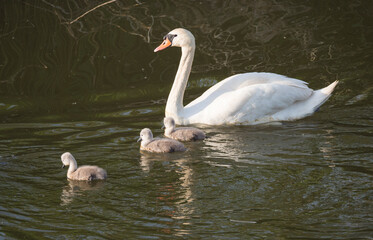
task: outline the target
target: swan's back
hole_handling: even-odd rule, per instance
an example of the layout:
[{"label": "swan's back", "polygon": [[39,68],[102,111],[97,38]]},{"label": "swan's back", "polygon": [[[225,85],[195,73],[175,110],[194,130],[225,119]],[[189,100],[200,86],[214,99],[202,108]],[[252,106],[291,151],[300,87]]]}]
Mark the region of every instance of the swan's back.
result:
[{"label": "swan's back", "polygon": [[289,86],[294,87],[305,90],[307,95],[311,95],[312,89],[309,89],[307,85],[308,83],[301,80],[296,79],[287,77],[279,74],[262,72],[253,72],[251,73],[247,73],[237,74],[229,77],[219,82],[211,87],[207,90],[199,97],[187,105],[186,107],[190,107],[201,102],[207,98],[214,99],[218,97],[223,94],[243,88],[252,86],[277,84]]},{"label": "swan's back", "polygon": [[88,181],[97,180],[103,180],[107,178],[107,174],[105,170],[97,166],[81,166],[69,176],[69,179],[74,180],[84,180]]},{"label": "swan's back", "polygon": [[230,124],[257,124],[276,121],[286,121],[299,119],[312,114],[330,95],[337,83],[337,81],[325,88],[329,91],[315,91],[309,88],[306,82],[277,74],[269,73],[246,73],[232,76],[218,83],[209,89],[200,97],[193,101],[185,107],[180,117],[174,117],[178,124],[190,124],[201,123],[213,125]]},{"label": "swan's back", "polygon": [[176,140],[183,141],[192,141],[201,140],[205,139],[205,133],[199,129],[191,127],[180,127],[182,128],[177,128],[172,132],[168,135],[166,135],[166,136]]},{"label": "swan's back", "polygon": [[186,149],[184,145],[176,140],[163,138],[159,139],[156,138],[145,146],[141,146],[141,149],[144,150],[152,152],[163,153],[179,152],[186,151]]}]

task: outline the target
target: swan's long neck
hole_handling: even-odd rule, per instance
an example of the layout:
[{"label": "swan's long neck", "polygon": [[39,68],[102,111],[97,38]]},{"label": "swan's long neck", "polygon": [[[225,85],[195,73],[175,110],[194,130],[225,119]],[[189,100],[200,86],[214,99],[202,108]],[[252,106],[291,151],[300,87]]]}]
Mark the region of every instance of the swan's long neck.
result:
[{"label": "swan's long neck", "polygon": [[173,131],[175,130],[175,126],[169,126],[165,128],[165,134],[166,136],[170,136]]},{"label": "swan's long neck", "polygon": [[143,138],[141,142],[141,146],[145,148],[149,143],[153,141],[153,136],[151,135],[152,136],[147,136]]},{"label": "swan's long neck", "polygon": [[178,114],[182,111],[184,107],[183,102],[184,92],[186,88],[191,69],[195,51],[195,46],[194,44],[191,46],[182,47],[182,53],[179,65],[175,79],[167,101],[165,113],[166,117],[170,117],[177,118]]},{"label": "swan's long neck", "polygon": [[70,158],[69,167],[67,174],[69,179],[71,175],[76,171],[77,167],[77,163],[75,159],[74,158]]}]

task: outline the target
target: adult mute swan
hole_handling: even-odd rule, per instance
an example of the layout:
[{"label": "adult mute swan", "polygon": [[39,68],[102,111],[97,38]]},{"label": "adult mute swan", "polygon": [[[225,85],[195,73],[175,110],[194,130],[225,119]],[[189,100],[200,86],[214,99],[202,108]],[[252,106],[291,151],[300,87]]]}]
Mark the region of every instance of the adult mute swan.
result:
[{"label": "adult mute swan", "polygon": [[184,93],[190,73],[195,51],[195,39],[191,32],[185,29],[177,28],[168,33],[164,38],[162,44],[155,49],[154,52],[159,51],[171,46],[180,47],[182,53],[181,58],[174,82],[166,104],[165,117],[171,117],[175,120],[176,124],[183,125],[200,123],[212,125],[235,124],[244,124],[249,125],[258,124],[276,121],[286,121],[299,119],[310,115],[316,111],[330,96],[338,82],[336,81],[324,88],[315,91],[307,87],[307,83],[303,81],[272,73],[259,73],[255,72],[234,75],[223,80],[211,87],[199,97],[184,107],[183,102]]}]

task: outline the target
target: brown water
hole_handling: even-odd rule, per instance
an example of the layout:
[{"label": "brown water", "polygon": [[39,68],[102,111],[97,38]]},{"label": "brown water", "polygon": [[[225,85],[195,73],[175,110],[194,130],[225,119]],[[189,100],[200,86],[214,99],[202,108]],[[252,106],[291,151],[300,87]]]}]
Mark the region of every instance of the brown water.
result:
[{"label": "brown water", "polygon": [[[296,239],[373,239],[373,130],[372,99],[373,1],[251,1],[117,1],[95,8],[105,2],[93,1],[7,1],[0,4],[0,239]],[[311,88],[318,89],[336,80],[340,81],[335,93],[317,113],[305,119],[273,126],[204,127],[209,138],[202,142],[187,143],[188,152],[162,155],[140,153],[137,139],[141,128],[150,127],[156,136],[162,136],[161,124],[166,100],[178,65],[180,50],[176,48],[153,54],[153,49],[161,42],[163,35],[177,27],[184,27],[192,31],[196,37],[197,51],[185,99],[185,104],[198,96],[208,87],[232,74],[251,71],[273,72],[308,81]],[[60,155],[66,151],[73,153],[79,164],[99,165],[108,171],[108,181],[89,184],[66,180],[66,169],[61,169]]]}]

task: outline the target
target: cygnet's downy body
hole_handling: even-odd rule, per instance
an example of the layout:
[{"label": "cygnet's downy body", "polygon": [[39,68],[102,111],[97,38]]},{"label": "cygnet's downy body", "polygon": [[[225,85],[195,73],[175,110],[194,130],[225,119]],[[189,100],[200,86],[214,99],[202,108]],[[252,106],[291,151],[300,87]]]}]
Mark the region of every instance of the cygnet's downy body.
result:
[{"label": "cygnet's downy body", "polygon": [[67,174],[67,178],[71,180],[79,180],[86,181],[99,180],[103,180],[107,178],[107,174],[105,170],[97,166],[87,166],[89,165],[82,166],[78,168],[77,163],[75,159],[71,153],[67,152],[61,155],[61,160],[63,164],[63,166],[61,167],[69,166],[69,168]]},{"label": "cygnet's downy body", "polygon": [[164,135],[167,137],[177,140],[182,141],[192,141],[201,140],[205,139],[206,135],[205,134],[202,130],[192,127],[182,127],[176,128],[174,119],[170,117],[166,117],[165,119],[164,117],[164,125],[165,131]]},{"label": "cygnet's downy body", "polygon": [[140,137],[138,141],[141,141],[141,145],[139,149],[151,152],[162,153],[180,152],[187,151],[185,147],[182,143],[172,139],[164,138],[153,138],[153,134],[149,128],[144,128],[140,133]]}]

